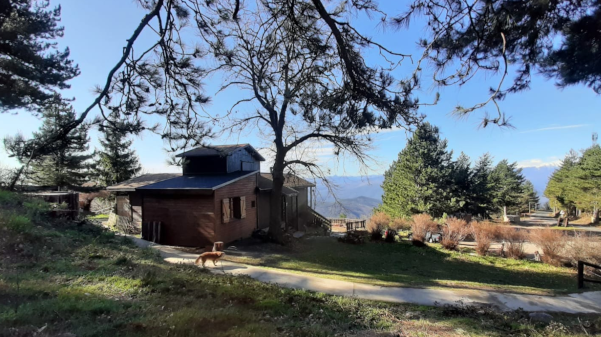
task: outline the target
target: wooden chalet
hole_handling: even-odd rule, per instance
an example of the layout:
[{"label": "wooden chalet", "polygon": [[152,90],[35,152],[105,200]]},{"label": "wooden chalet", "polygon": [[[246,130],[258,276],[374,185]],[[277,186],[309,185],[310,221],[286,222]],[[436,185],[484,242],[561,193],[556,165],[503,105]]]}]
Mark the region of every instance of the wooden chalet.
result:
[{"label": "wooden chalet", "polygon": [[[160,234],[152,237],[162,244],[195,247],[204,247],[219,241],[227,243],[249,237],[255,230],[269,227],[270,197],[272,185],[271,174],[260,173],[260,162],[265,160],[253,147],[247,144],[199,147],[176,156],[183,159],[182,173],[146,174],[106,188],[117,195],[117,215],[124,217],[143,229],[144,238],[145,226],[160,223]],[[282,199],[283,207],[283,226],[295,230],[302,229],[308,222],[315,222],[316,217],[324,219],[310,208],[315,185],[299,177],[289,174],[286,178]]]}]

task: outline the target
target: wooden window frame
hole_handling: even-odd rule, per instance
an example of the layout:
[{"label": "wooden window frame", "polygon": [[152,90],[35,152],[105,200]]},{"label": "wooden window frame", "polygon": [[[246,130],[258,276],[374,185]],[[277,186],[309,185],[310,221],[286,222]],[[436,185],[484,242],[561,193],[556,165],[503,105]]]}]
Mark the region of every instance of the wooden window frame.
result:
[{"label": "wooden window frame", "polygon": [[[234,197],[222,199],[222,223],[228,223],[233,220],[246,219],[246,198],[244,195],[239,197]],[[228,213],[226,216],[226,212]]]}]

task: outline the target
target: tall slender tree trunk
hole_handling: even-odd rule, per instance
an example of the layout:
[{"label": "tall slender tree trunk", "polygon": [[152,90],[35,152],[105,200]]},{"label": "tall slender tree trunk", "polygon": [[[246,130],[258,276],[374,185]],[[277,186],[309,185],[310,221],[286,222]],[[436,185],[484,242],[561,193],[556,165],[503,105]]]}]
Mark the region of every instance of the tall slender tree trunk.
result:
[{"label": "tall slender tree trunk", "polygon": [[282,223],[282,192],[285,178],[284,175],[284,160],[285,156],[283,144],[281,138],[276,136],[276,154],[273,166],[271,170],[273,182],[270,199],[269,235],[274,240],[278,242],[282,242],[282,231],[281,227]]},{"label": "tall slender tree trunk", "polygon": [[591,222],[594,224],[598,224],[599,222],[599,211],[598,207],[595,206],[592,216]]},{"label": "tall slender tree trunk", "polygon": [[507,206],[503,206],[503,220],[504,222],[508,222],[509,220],[507,216]]},{"label": "tall slender tree trunk", "polygon": [[10,191],[14,191],[16,187],[16,185],[20,178],[25,168],[24,164],[14,175],[12,179],[11,180],[9,187],[8,185],[8,190]]}]

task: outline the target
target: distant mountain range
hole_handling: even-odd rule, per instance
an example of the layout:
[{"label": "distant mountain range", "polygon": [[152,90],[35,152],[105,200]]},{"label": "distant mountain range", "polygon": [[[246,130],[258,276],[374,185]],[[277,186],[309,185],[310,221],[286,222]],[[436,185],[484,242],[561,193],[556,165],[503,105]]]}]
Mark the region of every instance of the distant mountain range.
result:
[{"label": "distant mountain range", "polygon": [[550,178],[553,173],[557,168],[556,166],[543,166],[541,167],[526,167],[522,168],[522,173],[526,179],[530,180],[534,186],[535,190],[539,194],[540,200],[541,205],[549,201],[543,194],[548,182]]},{"label": "distant mountain range", "polygon": [[338,202],[331,201],[327,202],[321,202],[317,204],[317,212],[327,217],[338,218],[341,214],[345,214],[347,218],[366,218],[371,214],[373,209],[380,203],[381,200],[362,196],[349,199],[339,199]]},{"label": "distant mountain range", "polygon": [[[338,217],[341,213],[345,213],[349,218],[355,218],[365,216],[370,214],[374,207],[381,203],[381,197],[383,192],[381,187],[384,177],[377,175],[363,177],[357,176],[332,176],[328,178],[337,197],[340,204],[336,203],[335,199],[324,184],[320,183],[317,184],[318,202],[317,211],[327,217]],[[533,184],[540,197],[541,205],[549,200],[542,195],[545,189],[548,181],[553,172],[558,167],[552,166],[543,166],[541,167],[526,167],[522,168],[522,172],[526,179],[530,180]]]}]

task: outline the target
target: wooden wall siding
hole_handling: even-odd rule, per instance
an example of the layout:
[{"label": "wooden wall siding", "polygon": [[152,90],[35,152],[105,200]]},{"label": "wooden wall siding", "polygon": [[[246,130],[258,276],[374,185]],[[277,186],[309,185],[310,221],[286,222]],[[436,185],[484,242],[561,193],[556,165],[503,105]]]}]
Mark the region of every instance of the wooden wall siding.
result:
[{"label": "wooden wall siding", "polygon": [[130,192],[129,195],[129,202],[131,206],[132,217],[131,220],[132,220],[134,224],[141,227],[142,219],[142,201],[140,193],[136,192]]},{"label": "wooden wall siding", "polygon": [[286,224],[287,228],[292,228],[298,230],[298,226],[297,205],[297,197],[295,196],[289,196],[291,197],[286,197]]},{"label": "wooden wall siding", "polygon": [[158,221],[162,222],[161,244],[174,245],[193,247],[204,247],[208,245],[212,245],[214,241],[220,241],[215,239],[215,206],[213,196],[198,195],[156,194],[143,194],[143,206],[144,210],[143,217],[143,222]]},{"label": "wooden wall siding", "polygon": [[307,187],[299,188],[301,187],[297,188],[293,188],[298,192],[298,206],[299,212],[305,210],[309,207],[308,202],[308,189]]},{"label": "wooden wall siding", "polygon": [[141,226],[142,220],[142,207],[140,194],[136,192],[129,192],[128,195],[121,196],[117,196],[116,200],[117,206],[117,215],[129,218],[136,226]]},{"label": "wooden wall siding", "polygon": [[205,157],[187,157],[184,162],[183,169],[183,175],[195,174],[218,173],[225,173],[227,170],[227,161],[226,157],[218,156],[209,156]]},{"label": "wooden wall siding", "polygon": [[270,192],[263,192],[258,194],[258,199],[257,204],[259,216],[258,214],[258,228],[260,229],[269,228],[270,212]]},{"label": "wooden wall siding", "polygon": [[258,174],[255,174],[225,186],[215,191],[214,208],[215,214],[221,214],[222,200],[228,198],[241,197],[245,197],[246,213],[246,218],[240,219],[230,218],[228,223],[223,223],[221,216],[216,218],[215,227],[215,241],[222,241],[226,244],[236,240],[250,237],[252,233],[257,227],[257,207],[252,207],[252,201],[256,201],[255,191],[257,186]]},{"label": "wooden wall siding", "polygon": [[260,162],[255,159],[246,149],[242,148],[230,154],[227,158],[227,172],[229,173],[239,171],[247,171],[251,172],[260,170]]},{"label": "wooden wall siding", "polygon": [[[303,223],[299,216],[301,212],[297,212],[296,205],[297,203],[296,196],[284,196],[286,200],[286,206],[285,217],[281,220],[286,222],[286,227],[291,228],[297,229],[302,228]],[[269,227],[270,215],[270,192],[263,192],[258,195],[258,228],[262,229]]]}]

